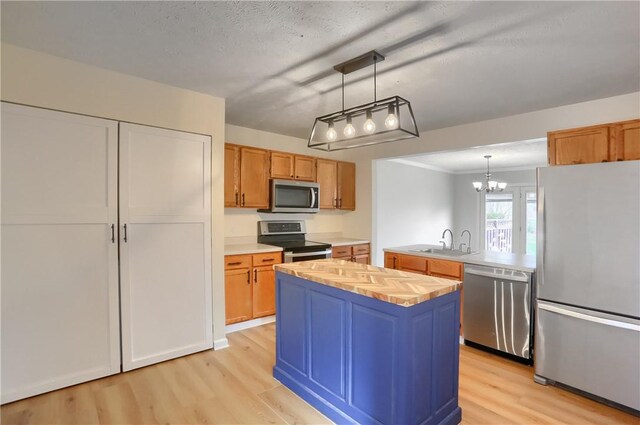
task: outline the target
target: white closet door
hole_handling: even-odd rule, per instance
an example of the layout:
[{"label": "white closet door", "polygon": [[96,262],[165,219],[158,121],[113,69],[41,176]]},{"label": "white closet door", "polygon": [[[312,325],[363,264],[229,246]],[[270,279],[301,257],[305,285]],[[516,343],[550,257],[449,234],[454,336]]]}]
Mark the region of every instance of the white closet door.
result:
[{"label": "white closet door", "polygon": [[77,115],[2,103],[1,157],[1,345],[2,403],[120,372],[118,298],[118,247],[116,237],[112,243],[111,224],[117,232],[117,122]]},{"label": "white closet door", "polygon": [[211,269],[211,138],[205,136],[137,125],[120,123],[120,248],[123,370],[129,370],[206,349],[212,348]]}]

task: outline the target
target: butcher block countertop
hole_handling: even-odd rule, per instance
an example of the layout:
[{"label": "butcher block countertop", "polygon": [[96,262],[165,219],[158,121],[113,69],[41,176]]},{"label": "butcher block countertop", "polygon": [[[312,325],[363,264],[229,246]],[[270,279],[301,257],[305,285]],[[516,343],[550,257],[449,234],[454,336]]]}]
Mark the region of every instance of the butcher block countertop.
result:
[{"label": "butcher block countertop", "polygon": [[460,282],[453,280],[405,272],[342,260],[332,259],[315,260],[274,265],[274,270],[322,284],[402,306],[409,307],[455,291],[460,288]]}]

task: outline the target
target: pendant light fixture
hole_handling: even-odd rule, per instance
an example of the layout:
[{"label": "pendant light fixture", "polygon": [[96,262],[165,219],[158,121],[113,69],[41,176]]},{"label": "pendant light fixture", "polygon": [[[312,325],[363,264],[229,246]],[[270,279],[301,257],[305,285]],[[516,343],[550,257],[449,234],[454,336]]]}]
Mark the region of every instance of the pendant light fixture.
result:
[{"label": "pendant light fixture", "polygon": [[489,165],[489,161],[492,156],[490,155],[485,155],[484,157],[487,161],[487,166],[486,181],[485,183],[477,181],[472,183],[474,188],[478,192],[487,191],[485,192],[503,191],[507,186],[507,182],[498,182],[491,179],[491,175]]},{"label": "pendant light fixture", "polygon": [[[377,63],[384,60],[384,56],[374,50],[344,63],[334,66],[334,69],[342,74],[342,110],[316,118],[308,143],[308,147],[326,151],[333,151],[353,148],[418,137],[419,134],[410,102],[399,96],[395,96],[380,100],[377,99]],[[344,75],[372,65],[374,69],[373,75],[374,97],[373,102],[346,109],[344,105]]]}]

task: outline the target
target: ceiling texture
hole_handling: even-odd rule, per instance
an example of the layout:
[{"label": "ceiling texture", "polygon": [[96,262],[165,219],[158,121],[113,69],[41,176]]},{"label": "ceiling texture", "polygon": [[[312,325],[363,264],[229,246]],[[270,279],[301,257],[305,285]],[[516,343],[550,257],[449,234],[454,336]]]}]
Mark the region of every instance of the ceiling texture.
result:
[{"label": "ceiling texture", "polygon": [[[378,67],[378,97],[399,95],[411,101],[420,131],[424,131],[627,93],[640,91],[640,2],[200,2],[1,2],[1,37],[5,42],[163,83],[226,98],[226,119],[228,123],[307,139],[315,117],[341,109],[341,77],[331,67],[375,48],[387,57]],[[373,100],[372,67],[346,75],[346,108]]]}]

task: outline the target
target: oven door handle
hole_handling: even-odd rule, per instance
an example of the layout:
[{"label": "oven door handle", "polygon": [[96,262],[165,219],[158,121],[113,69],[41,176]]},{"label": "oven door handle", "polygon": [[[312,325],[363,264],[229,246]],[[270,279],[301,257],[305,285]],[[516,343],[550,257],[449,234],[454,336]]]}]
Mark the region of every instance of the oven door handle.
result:
[{"label": "oven door handle", "polygon": [[333,253],[331,249],[328,249],[324,251],[305,252],[299,253],[285,252],[284,255],[285,258],[293,258],[309,256],[325,255]]}]

